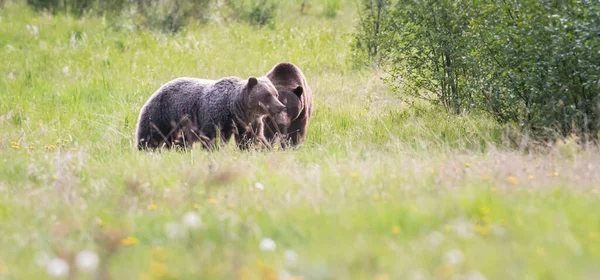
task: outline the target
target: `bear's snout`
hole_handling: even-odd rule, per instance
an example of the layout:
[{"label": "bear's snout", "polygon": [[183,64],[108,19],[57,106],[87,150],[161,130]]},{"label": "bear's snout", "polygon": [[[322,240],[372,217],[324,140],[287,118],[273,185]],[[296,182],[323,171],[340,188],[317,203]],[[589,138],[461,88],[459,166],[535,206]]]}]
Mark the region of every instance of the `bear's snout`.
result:
[{"label": "bear's snout", "polygon": [[274,113],[276,114],[280,113],[286,109],[286,106],[282,104],[278,104],[275,108]]}]

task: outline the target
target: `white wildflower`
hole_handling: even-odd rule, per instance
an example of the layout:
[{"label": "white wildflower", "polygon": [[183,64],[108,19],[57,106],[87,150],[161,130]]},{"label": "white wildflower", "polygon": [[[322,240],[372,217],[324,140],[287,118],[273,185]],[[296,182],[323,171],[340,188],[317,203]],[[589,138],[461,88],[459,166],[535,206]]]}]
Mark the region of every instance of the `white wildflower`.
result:
[{"label": "white wildflower", "polygon": [[283,280],[287,280],[292,279],[292,276],[288,271],[284,270],[280,270],[278,274],[278,279]]},{"label": "white wildflower", "polygon": [[41,252],[35,256],[35,261],[38,265],[43,267],[47,265],[51,258],[47,253]]},{"label": "white wildflower", "polygon": [[444,239],[444,235],[441,233],[437,231],[434,231],[430,233],[427,238],[430,245],[435,248],[436,247],[438,247],[442,243]]},{"label": "white wildflower", "polygon": [[473,237],[473,232],[472,227],[473,229],[473,225],[471,222],[465,221],[460,221],[456,223],[455,222],[454,227],[455,231],[458,236],[464,239],[469,239]]},{"label": "white wildflower", "polygon": [[165,226],[165,230],[168,237],[168,238],[172,239],[176,239],[182,237],[183,235],[182,226],[177,223],[167,223]]},{"label": "white wildflower", "polygon": [[37,26],[33,25],[28,25],[30,24],[26,25],[27,32],[28,30],[33,36],[37,36],[38,32],[38,30]]},{"label": "white wildflower", "polygon": [[62,68],[62,70],[63,74],[68,76],[69,74],[69,66],[66,66]]},{"label": "white wildflower", "polygon": [[198,228],[200,227],[202,223],[201,219],[198,214],[197,214],[194,212],[187,212],[183,217],[183,224],[188,228],[193,229]]},{"label": "white wildflower", "polygon": [[291,265],[293,265],[297,262],[298,258],[298,256],[297,254],[294,250],[290,249],[289,249],[284,252],[284,258],[287,263]]},{"label": "white wildflower", "polygon": [[477,272],[472,272],[467,274],[465,278],[468,280],[487,280],[485,276],[479,272],[475,271]]},{"label": "white wildflower", "polygon": [[448,265],[457,265],[461,264],[464,260],[464,256],[462,252],[458,249],[454,249],[445,253],[443,259],[444,259],[444,263]]},{"label": "white wildflower", "polygon": [[85,271],[92,271],[96,269],[99,262],[99,257],[94,252],[90,251],[80,251],[76,256],[76,260],[75,258],[77,268],[80,270]]},{"label": "white wildflower", "polygon": [[8,75],[8,79],[13,80],[15,77],[13,73],[14,72],[10,72]]},{"label": "white wildflower", "polygon": [[416,271],[412,271],[409,275],[410,275],[409,279],[414,280],[425,280],[429,278],[423,273],[423,272],[419,270],[414,270]]},{"label": "white wildflower", "polygon": [[504,236],[505,232],[504,228],[502,226],[498,225],[494,225],[492,228],[492,232],[497,236],[499,237]]},{"label": "white wildflower", "polygon": [[265,238],[261,240],[260,245],[260,250],[265,251],[274,251],[276,248],[276,244],[272,239],[268,238]]},{"label": "white wildflower", "polygon": [[47,264],[46,269],[48,274],[52,277],[59,278],[67,276],[69,273],[69,267],[68,263],[64,260],[59,258],[55,258],[50,260]]},{"label": "white wildflower", "polygon": [[264,190],[264,185],[262,183],[258,182],[256,182],[254,186],[255,188],[260,190]]}]

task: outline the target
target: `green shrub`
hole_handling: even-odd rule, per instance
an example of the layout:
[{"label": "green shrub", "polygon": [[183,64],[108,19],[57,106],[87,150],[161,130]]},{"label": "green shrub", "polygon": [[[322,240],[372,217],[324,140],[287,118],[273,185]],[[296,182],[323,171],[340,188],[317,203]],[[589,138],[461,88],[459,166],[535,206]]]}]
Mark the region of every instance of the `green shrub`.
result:
[{"label": "green shrub", "polygon": [[95,1],[93,0],[31,0],[27,0],[27,4],[31,6],[35,9],[39,11],[44,11],[49,12],[55,14],[61,12],[65,12],[71,14],[75,16],[82,16],[85,12],[91,8]]},{"label": "green shrub", "polygon": [[325,3],[324,12],[323,10],[323,15],[328,18],[335,18],[340,7],[340,3],[339,0],[327,0]]},{"label": "green shrub", "polygon": [[208,20],[210,13],[210,8],[211,0],[153,0],[149,1],[136,1],[136,9],[141,17],[140,21],[142,25],[163,31],[169,33],[176,33],[183,29],[187,23],[188,19],[194,19],[204,23]]},{"label": "green shrub", "polygon": [[226,0],[226,4],[231,11],[231,17],[237,20],[247,22],[253,25],[263,26],[267,25],[274,26],[277,6],[276,2],[271,0]]},{"label": "green shrub", "polygon": [[390,72],[388,80],[400,94],[424,99],[443,106],[451,112],[458,113],[473,110],[480,110],[489,113],[501,123],[513,123],[537,137],[546,138],[557,132],[564,135],[574,132],[587,134],[595,137],[600,129],[598,107],[600,100],[600,63],[600,4],[589,0],[561,1],[546,0],[502,1],[400,0],[385,13],[375,13],[373,0],[364,0],[361,20],[355,36],[355,47],[357,55],[364,54],[383,63]]},{"label": "green shrub", "polygon": [[362,63],[369,58],[377,60],[381,57],[379,53],[380,45],[382,45],[383,34],[386,34],[390,24],[391,18],[389,13],[392,7],[392,4],[390,0],[362,0],[362,4],[360,12],[360,22],[356,28],[357,30],[354,35],[354,39],[352,44],[353,56],[357,62]]},{"label": "green shrub", "polygon": [[210,14],[211,4],[212,0],[27,0],[28,5],[39,11],[45,11],[53,13],[65,13],[80,17],[89,12],[94,12],[98,14],[110,14],[111,18],[117,20],[124,17],[132,17],[129,11],[134,10],[133,20],[137,25],[157,29],[170,33],[175,33],[181,30],[186,24],[189,19],[194,19],[202,22],[206,22]]}]

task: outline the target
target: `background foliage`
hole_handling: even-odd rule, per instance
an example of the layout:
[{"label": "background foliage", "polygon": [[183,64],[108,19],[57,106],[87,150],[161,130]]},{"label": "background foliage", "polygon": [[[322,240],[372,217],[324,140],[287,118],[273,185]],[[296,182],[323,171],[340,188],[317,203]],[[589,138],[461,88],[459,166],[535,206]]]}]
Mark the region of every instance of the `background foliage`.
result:
[{"label": "background foliage", "polygon": [[595,138],[599,130],[600,62],[600,4],[596,1],[579,0],[571,1],[434,1],[399,0],[394,4],[380,0],[363,1],[363,15],[355,36],[355,49],[358,57],[365,53],[374,58],[383,57],[390,76],[388,80],[403,95],[414,96],[442,105],[450,112],[459,113],[466,111],[483,110],[502,123],[512,123],[542,138],[553,136],[555,131],[565,135],[571,132],[582,133]]},{"label": "background foliage", "polygon": [[276,11],[276,2],[271,0],[106,0],[27,0],[28,5],[39,11],[46,11],[54,14],[65,13],[78,17],[91,13],[106,15],[113,21],[133,21],[137,26],[154,28],[165,32],[176,33],[186,26],[188,20],[194,20],[205,24],[211,16],[224,17],[230,20],[238,20],[261,26],[274,23],[273,19]]}]

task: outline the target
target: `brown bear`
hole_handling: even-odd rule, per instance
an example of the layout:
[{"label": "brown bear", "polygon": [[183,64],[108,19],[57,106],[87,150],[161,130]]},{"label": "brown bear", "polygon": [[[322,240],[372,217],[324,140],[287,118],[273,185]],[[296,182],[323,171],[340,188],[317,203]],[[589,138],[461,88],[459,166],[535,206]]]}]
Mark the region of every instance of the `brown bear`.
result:
[{"label": "brown bear", "polygon": [[237,145],[243,149],[248,148],[252,141],[268,143],[263,134],[262,118],[267,115],[276,115],[286,108],[278,99],[278,92],[267,77],[251,77],[246,80],[236,77],[228,77],[217,80],[208,80],[184,77],[173,80],[165,84],[152,95],[141,110],[138,120],[136,135],[138,149],[143,150],[148,148],[155,149],[161,147],[171,148],[176,147],[190,147],[195,142],[200,141],[205,148],[210,149],[217,147],[217,143],[225,144],[234,134]]},{"label": "brown bear", "polygon": [[305,77],[300,68],[291,63],[283,62],[276,65],[265,75],[272,83],[279,93],[279,100],[286,106],[286,110],[274,116],[268,116],[264,118],[264,135],[269,142],[272,143],[278,139],[284,149],[289,145],[293,146],[297,146],[303,143],[306,139],[307,129],[313,109],[312,102],[313,97],[312,92],[308,85]]}]

